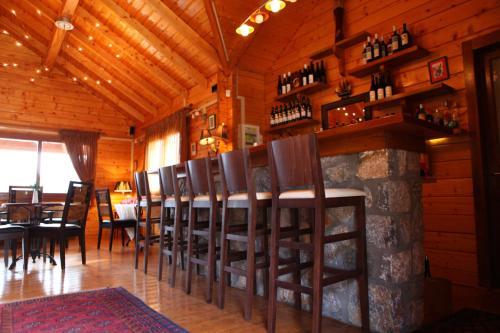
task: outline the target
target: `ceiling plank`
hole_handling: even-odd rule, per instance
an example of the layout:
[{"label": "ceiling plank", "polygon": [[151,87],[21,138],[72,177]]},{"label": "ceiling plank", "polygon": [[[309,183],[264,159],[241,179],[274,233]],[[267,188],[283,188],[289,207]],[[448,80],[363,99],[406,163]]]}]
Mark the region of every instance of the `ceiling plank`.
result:
[{"label": "ceiling plank", "polygon": [[215,7],[215,3],[211,0],[204,0],[204,5],[209,21],[214,38],[216,45],[217,53],[219,58],[219,62],[225,74],[229,74],[230,70],[229,61],[229,56],[226,47],[222,30],[221,29],[219,19],[216,12]]},{"label": "ceiling plank", "polygon": [[147,3],[166,20],[170,27],[175,30],[186,39],[207,57],[211,58],[215,63],[219,64],[219,59],[216,51],[212,45],[211,45],[203,38],[188,24],[181,18],[162,1],[160,0],[149,0]]},{"label": "ceiling plank", "polygon": [[[60,51],[67,32],[66,30],[62,30],[54,26],[54,31],[50,45],[47,55],[45,59],[44,66],[50,70],[53,66],[58,55]],[[66,17],[71,19],[78,5],[79,0],[65,0],[62,8],[60,12],[60,17]]]},{"label": "ceiling plank", "polygon": [[207,79],[201,72],[175,51],[157,36],[143,25],[135,18],[130,15],[126,10],[112,0],[99,0],[99,3],[103,5],[120,17],[120,19],[128,25],[128,26],[136,31],[146,39],[149,43],[151,45],[165,56],[172,64],[174,66],[182,70],[197,83],[204,86],[207,86]]}]

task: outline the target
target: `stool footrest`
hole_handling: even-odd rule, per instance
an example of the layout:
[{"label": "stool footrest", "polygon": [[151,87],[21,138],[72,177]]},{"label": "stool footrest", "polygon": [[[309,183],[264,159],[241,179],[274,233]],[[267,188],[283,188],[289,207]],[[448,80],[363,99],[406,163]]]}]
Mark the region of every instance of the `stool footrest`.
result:
[{"label": "stool footrest", "polygon": [[324,238],[324,242],[327,243],[337,242],[342,241],[359,238],[360,234],[360,232],[358,231],[352,231],[354,232],[349,232],[338,234],[326,236]]},{"label": "stool footrest", "polygon": [[195,258],[189,258],[189,261],[194,264],[204,265],[208,265],[208,261],[206,260]]},{"label": "stool footrest", "polygon": [[208,237],[209,235],[209,231],[207,230],[193,230],[192,233],[193,235],[202,236]]},{"label": "stool footrest", "polygon": [[242,269],[234,267],[229,266],[225,266],[224,268],[224,272],[225,272],[241,276],[246,276],[246,271]]},{"label": "stool footrest", "polygon": [[308,251],[312,251],[315,249],[314,248],[313,244],[309,243],[305,243],[293,241],[289,241],[281,240],[279,242],[279,247],[281,247],[299,250]]},{"label": "stool footrest", "polygon": [[322,279],[322,287],[326,286],[342,281],[349,279],[355,278],[361,274],[361,270],[357,269],[353,270],[347,270],[339,269],[328,267],[324,267],[324,272],[332,275],[328,277]]},{"label": "stool footrest", "polygon": [[312,228],[298,229],[294,227],[285,227],[280,229],[279,235],[280,239],[294,237],[298,235],[305,235],[312,234]]},{"label": "stool footrest", "polygon": [[312,295],[312,289],[311,287],[303,286],[290,282],[278,280],[276,280],[276,286],[282,288],[298,292],[307,294]]},{"label": "stool footrest", "polygon": [[295,264],[297,263],[292,263],[287,265],[287,267],[282,268],[278,270],[278,276],[285,275],[294,272],[298,270],[299,271],[309,268],[313,266],[313,262],[304,262],[306,263]]}]

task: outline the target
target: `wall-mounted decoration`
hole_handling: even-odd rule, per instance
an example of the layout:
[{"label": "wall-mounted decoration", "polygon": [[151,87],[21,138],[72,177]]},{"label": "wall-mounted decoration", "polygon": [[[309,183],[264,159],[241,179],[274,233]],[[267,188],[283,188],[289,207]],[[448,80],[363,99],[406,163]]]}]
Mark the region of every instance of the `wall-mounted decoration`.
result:
[{"label": "wall-mounted decoration", "polygon": [[429,62],[428,67],[430,78],[431,83],[434,83],[442,81],[449,79],[449,71],[447,58],[448,57],[444,56],[442,57]]},{"label": "wall-mounted decoration", "polygon": [[190,146],[191,157],[192,157],[196,156],[197,152],[197,147],[196,142],[192,142]]},{"label": "wall-mounted decoration", "polygon": [[263,141],[260,135],[260,127],[258,126],[246,124],[242,124],[241,126],[240,124],[240,148],[253,146],[254,145],[259,144]]},{"label": "wall-mounted decoration", "polygon": [[208,126],[209,130],[215,129],[216,127],[216,116],[217,115],[213,114],[208,117]]}]

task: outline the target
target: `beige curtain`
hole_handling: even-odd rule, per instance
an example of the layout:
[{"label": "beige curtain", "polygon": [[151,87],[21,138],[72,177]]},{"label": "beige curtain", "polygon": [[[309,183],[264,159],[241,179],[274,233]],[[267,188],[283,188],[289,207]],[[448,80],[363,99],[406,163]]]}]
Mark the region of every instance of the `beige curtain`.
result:
[{"label": "beige curtain", "polygon": [[187,145],[186,120],[185,111],[181,110],[173,114],[161,121],[153,125],[146,129],[145,142],[145,148],[146,170],[151,171],[157,170],[159,167],[176,164],[186,159],[187,149]]},{"label": "beige curtain", "polygon": [[72,130],[60,130],[59,134],[62,141],[66,145],[67,151],[70,157],[76,172],[80,178],[81,181],[94,183],[96,174],[97,146],[97,142],[100,134],[96,132],[88,132]]}]

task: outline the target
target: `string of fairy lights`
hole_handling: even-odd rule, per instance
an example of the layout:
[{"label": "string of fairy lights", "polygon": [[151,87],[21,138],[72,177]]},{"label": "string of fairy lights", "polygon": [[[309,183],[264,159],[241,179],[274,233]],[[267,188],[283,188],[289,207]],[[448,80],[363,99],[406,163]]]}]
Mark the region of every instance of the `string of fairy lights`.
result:
[{"label": "string of fairy lights", "polygon": [[[113,82],[111,78],[106,80],[96,79],[92,79],[89,75],[83,74],[81,78],[74,76],[70,77],[71,81],[76,83],[80,80],[84,81],[88,81],[93,80],[96,85],[101,85],[102,82],[106,82],[111,85]],[[49,72],[50,69],[48,67],[40,66],[36,66],[33,70],[35,75],[29,77],[29,82],[34,83],[36,82],[38,78],[41,78],[44,72]],[[1,66],[5,68],[11,67],[16,69],[21,67],[19,63],[15,62],[5,61],[0,61]],[[8,30],[2,29],[2,34],[16,38]],[[16,39],[14,44],[18,47],[22,47],[24,43],[20,40]],[[75,48],[80,52],[85,52],[85,48],[81,45]],[[30,40],[31,38],[29,34],[25,32],[23,36],[25,40]],[[95,39],[93,35],[89,35],[88,40],[91,44]],[[116,59],[121,59],[121,54],[117,52],[113,54]],[[41,17],[43,13],[40,9],[36,9],[36,14]],[[15,9],[13,9],[9,12],[14,16],[18,15]],[[97,29],[101,27],[101,23],[97,22],[94,25]],[[107,44],[108,49],[113,49],[113,45],[111,42]],[[68,48],[72,47],[69,43],[64,46]],[[73,29],[73,24],[69,30]],[[105,70],[101,66],[101,70]]]}]

